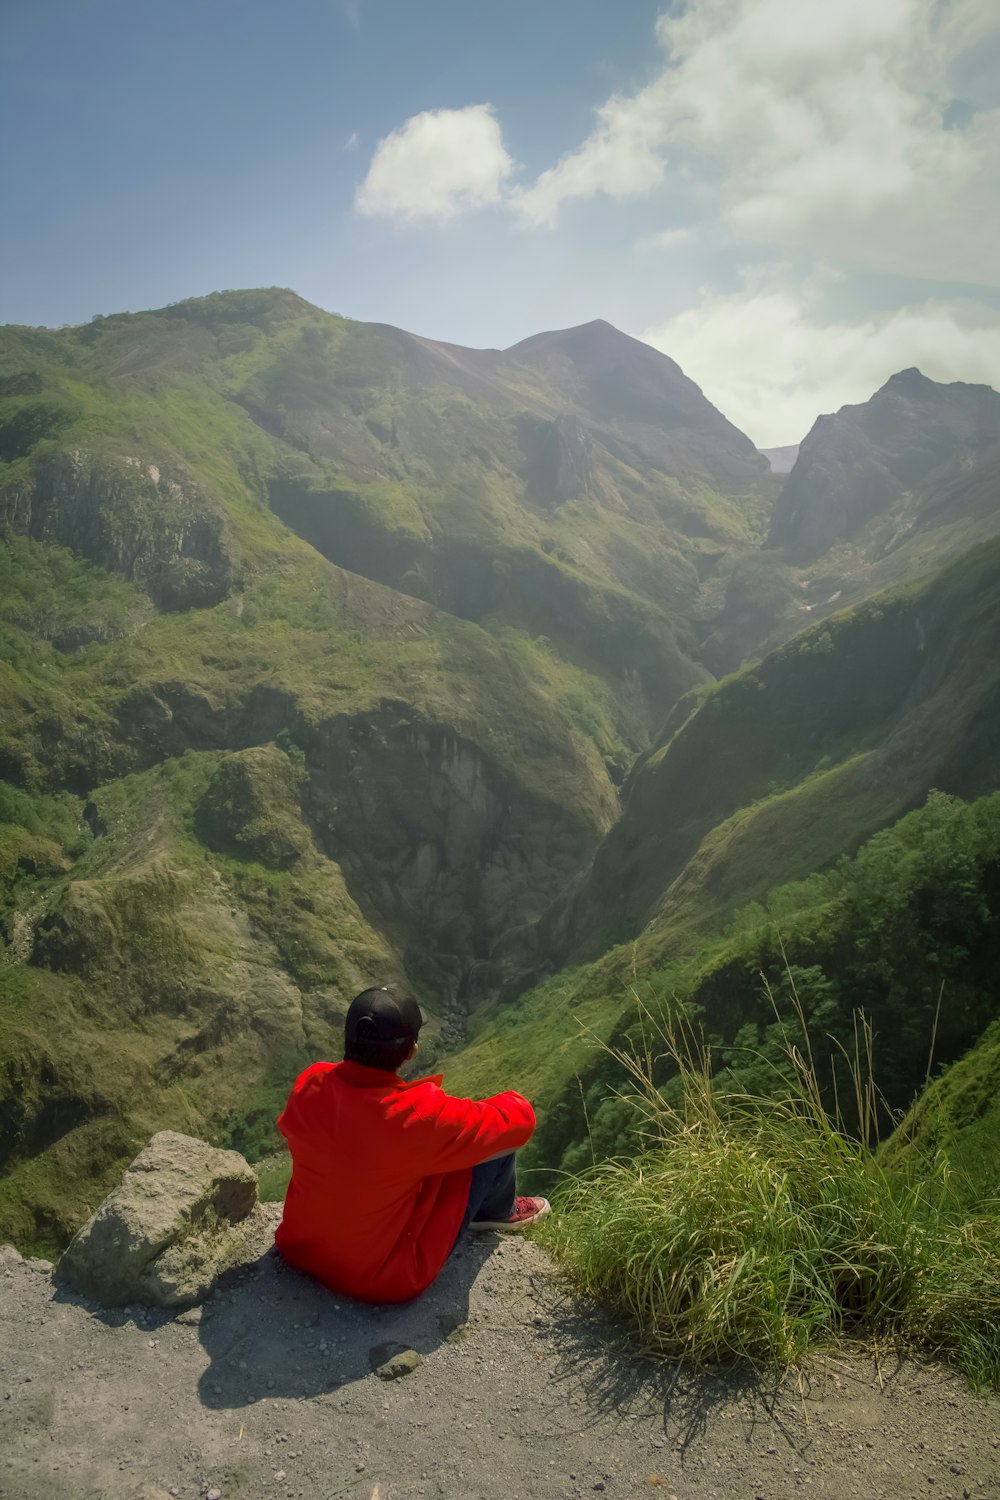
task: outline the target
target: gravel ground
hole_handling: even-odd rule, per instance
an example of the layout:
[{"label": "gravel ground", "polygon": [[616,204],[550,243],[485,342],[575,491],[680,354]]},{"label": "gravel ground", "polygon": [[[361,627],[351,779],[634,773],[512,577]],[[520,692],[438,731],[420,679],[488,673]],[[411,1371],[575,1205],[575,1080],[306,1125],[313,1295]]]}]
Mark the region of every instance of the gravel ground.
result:
[{"label": "gravel ground", "polygon": [[[850,1353],[813,1361],[806,1376],[768,1384],[750,1376],[690,1374],[640,1358],[616,1325],[571,1298],[540,1248],[520,1239],[468,1238],[429,1293],[406,1307],[372,1309],[333,1296],[268,1253],[227,1278],[204,1308],[174,1316],[139,1308],[100,1311],[54,1286],[49,1265],[0,1250],[0,1495],[6,1500],[197,1500],[440,1500],[560,1500],[583,1496],[663,1496],[665,1500],[912,1500],[1000,1500],[1000,1400],[973,1396],[960,1379],[930,1364]],[[413,1372],[389,1382],[371,1372],[399,1347],[416,1349],[423,1359]]]}]

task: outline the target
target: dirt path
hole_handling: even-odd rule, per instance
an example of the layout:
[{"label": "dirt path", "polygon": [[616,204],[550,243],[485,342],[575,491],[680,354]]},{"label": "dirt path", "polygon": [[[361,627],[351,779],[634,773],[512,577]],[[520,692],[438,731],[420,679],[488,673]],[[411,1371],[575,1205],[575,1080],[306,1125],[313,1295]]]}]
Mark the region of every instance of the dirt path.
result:
[{"label": "dirt path", "polygon": [[[935,1368],[883,1358],[880,1372],[864,1357],[817,1360],[801,1393],[794,1378],[774,1386],[728,1378],[682,1376],[636,1357],[616,1327],[570,1299],[541,1250],[520,1240],[468,1241],[430,1292],[405,1308],[370,1309],[334,1297],[269,1254],[230,1278],[206,1306],[175,1318],[134,1308],[102,1313],[54,1288],[47,1266],[0,1251],[0,1495],[6,1500],[197,1500],[441,1500],[560,1500],[598,1495],[693,1500],[912,1500],[1000,1500],[1000,1401],[973,1397],[960,1380]],[[370,1372],[394,1343],[417,1349],[424,1358],[414,1373],[387,1383]]]}]

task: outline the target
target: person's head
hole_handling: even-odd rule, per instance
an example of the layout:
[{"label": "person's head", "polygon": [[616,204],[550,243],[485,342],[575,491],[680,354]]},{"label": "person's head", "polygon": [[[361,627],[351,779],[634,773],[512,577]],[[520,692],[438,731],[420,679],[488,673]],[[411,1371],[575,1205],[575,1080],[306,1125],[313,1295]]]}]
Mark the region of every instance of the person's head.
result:
[{"label": "person's head", "polygon": [[345,1060],[388,1071],[396,1071],[415,1053],[420,1029],[424,1018],[418,1002],[399,984],[392,984],[383,987],[366,989],[354,998],[345,1017]]}]

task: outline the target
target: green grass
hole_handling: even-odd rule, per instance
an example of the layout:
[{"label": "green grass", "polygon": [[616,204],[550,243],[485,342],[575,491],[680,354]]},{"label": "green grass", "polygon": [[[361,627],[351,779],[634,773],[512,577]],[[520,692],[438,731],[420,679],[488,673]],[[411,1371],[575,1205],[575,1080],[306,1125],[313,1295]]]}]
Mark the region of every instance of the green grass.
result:
[{"label": "green grass", "polygon": [[[791,1364],[847,1335],[901,1345],[952,1360],[978,1388],[1000,1385],[1000,1229],[995,1200],[963,1213],[949,1196],[945,1169],[908,1181],[882,1164],[864,1140],[848,1134],[824,1110],[806,1038],[788,1042],[780,1092],[761,1095],[728,1092],[713,1079],[709,1054],[669,1031],[660,1037],[680,1080],[672,1103],[653,1085],[653,1057],[617,1053],[622,1082],[640,1119],[646,1148],[635,1158],[601,1163],[561,1186],[544,1238],[583,1287],[629,1317],[649,1350],[699,1363],[738,1358],[761,1364]],[[862,1095],[872,1088],[862,1066],[854,1075]]]},{"label": "green grass", "polygon": [[882,1148],[882,1158],[891,1169],[912,1173],[932,1171],[943,1153],[950,1168],[949,1193],[962,1204],[972,1204],[986,1196],[1000,1197],[1000,1021],[994,1021],[970,1050],[931,1081]]},{"label": "green grass", "polygon": [[256,1163],[255,1168],[258,1180],[258,1194],[260,1201],[268,1203],[283,1202],[291,1174],[291,1157],[287,1150],[279,1150],[265,1157]]}]

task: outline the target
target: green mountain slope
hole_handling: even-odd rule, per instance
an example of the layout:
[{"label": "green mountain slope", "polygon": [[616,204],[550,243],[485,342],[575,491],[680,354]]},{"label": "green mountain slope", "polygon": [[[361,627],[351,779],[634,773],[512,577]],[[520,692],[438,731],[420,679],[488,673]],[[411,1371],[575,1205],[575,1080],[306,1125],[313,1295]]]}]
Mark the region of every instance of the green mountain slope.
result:
[{"label": "green mountain slope", "polygon": [[[218,294],[154,312],[98,319],[80,330],[6,330],[2,342],[0,454],[11,466],[0,489],[0,517],[15,530],[59,541],[148,585],[163,608],[215,602],[243,578],[263,540],[260,511],[265,504],[335,563],[490,626],[530,632],[539,671],[566,670],[582,711],[608,744],[641,745],[682,690],[706,675],[695,659],[688,618],[701,580],[735,544],[753,541],[765,527],[773,483],[765,462],[667,358],[602,323],[533,339],[504,352],[467,350],[323,313],[287,291]],[[169,491],[169,522],[158,514]]]},{"label": "green mountain slope", "polygon": [[[716,1037],[724,1059],[746,1026],[745,1046],[765,1042],[770,1006],[757,974],[765,969],[776,995],[789,996],[786,960],[798,977],[809,1015],[851,1047],[855,1006],[876,1018],[881,1055],[879,1079],[894,1109],[907,1106],[922,1081],[941,981],[948,975],[947,1016],[938,1057],[955,1059],[997,1012],[990,974],[998,931],[996,796],[985,796],[966,821],[962,803],[924,802],[931,790],[976,799],[1000,786],[1000,543],[986,544],[927,580],[891,591],[815,627],[776,653],[679,705],[659,744],[637,767],[626,787],[624,811],[575,889],[514,944],[527,990],[485,1022],[452,1063],[458,1085],[475,1089],[489,1076],[509,1076],[533,1089],[544,1117],[532,1160],[576,1169],[594,1150],[617,1150],[627,1111],[614,1096],[627,1080],[593,1048],[632,1024],[638,1000],[660,1017],[678,1004]],[[876,834],[851,870],[854,895],[843,901],[843,874],[817,875]],[[912,915],[894,932],[891,917],[900,901]],[[583,960],[542,982],[539,976]]]},{"label": "green mountain slope", "polygon": [[612,817],[613,795],[599,754],[505,650],[481,631],[335,569],[292,540],[280,563],[213,608],[157,614],[147,595],[51,546],[16,538],[3,553],[0,753],[8,787],[0,811],[0,1011],[0,1108],[11,1205],[6,1232],[50,1243],[69,1227],[122,1156],[156,1119],[226,1138],[266,1116],[298,1065],[337,1046],[338,1020],[360,982],[408,970],[430,1006],[447,1018],[506,926],[527,921],[577,867]]},{"label": "green mountain slope", "polygon": [[[884,1135],[921,1090],[929,1060],[955,1062],[998,1016],[993,974],[1000,952],[1000,793],[970,803],[935,792],[925,803],[824,872],[766,890],[763,901],[739,906],[725,922],[707,920],[699,927],[656,920],[634,942],[611,950],[591,965],[564,971],[500,1010],[450,1062],[449,1082],[474,1091],[495,1075],[530,1089],[539,1106],[540,1126],[527,1157],[551,1187],[555,1170],[576,1171],[597,1157],[634,1151],[640,1120],[629,1101],[635,1085],[606,1047],[623,1048],[650,1067],[670,1096],[672,1067],[664,1065],[665,1029],[690,1028],[709,1043],[724,1089],[766,1093],[780,1087],[789,1042],[806,1049],[798,1012],[807,1023],[811,1053],[829,1110],[857,1130],[868,1116],[868,1128]],[[857,1056],[865,1073],[868,1049],[858,1013],[870,1024],[877,1096],[857,1097],[849,1062]]]},{"label": "green mountain slope", "polygon": [[950,1171],[947,1180],[950,1196],[971,1207],[987,1199],[996,1202],[1000,1195],[1000,1023],[995,1020],[972,1048],[930,1083],[882,1148],[885,1162],[912,1175],[932,1173],[944,1155]]},{"label": "green mountain slope", "polygon": [[573,904],[547,921],[547,939],[560,957],[589,956],[639,933],[650,920],[714,917],[775,883],[819,868],[922,800],[932,787],[974,797],[1000,782],[1000,545],[990,542],[928,580],[880,595],[807,631],[769,657],[678,706],[659,743],[632,775],[622,818],[604,841]]},{"label": "green mountain slope", "polygon": [[[630,982],[661,992],[671,962],[691,963],[738,906],[835,860],[939,788],[972,797],[997,785],[997,547],[979,549],[946,572],[838,615],[718,685],[710,670],[802,618],[801,599],[822,580],[761,547],[780,480],[671,361],[600,322],[535,337],[505,351],[473,351],[331,316],[285,291],[227,293],[68,330],[0,329],[0,1235],[51,1248],[64,1239],[126,1157],[152,1129],[170,1125],[265,1152],[288,1080],[307,1059],[336,1051],[344,1006],[362,982],[404,974],[431,1010],[431,1058],[462,1049],[470,1014],[483,1028],[456,1058],[456,1078],[488,1091],[512,1080],[536,1093],[547,1118],[536,1149],[554,1161],[576,1141],[580,1019],[607,1036],[622,1024]],[[948,548],[991,524],[989,469],[951,469],[893,555],[906,577],[948,527]],[[509,1006],[490,1008],[557,963],[587,961]],[[736,1012],[759,1020],[757,997],[728,1009],[723,989],[717,1028],[728,1039]],[[615,1136],[614,1105],[594,1094],[604,1139]],[[616,788],[639,751],[622,821]],[[880,564],[866,553],[864,593]]]}]

